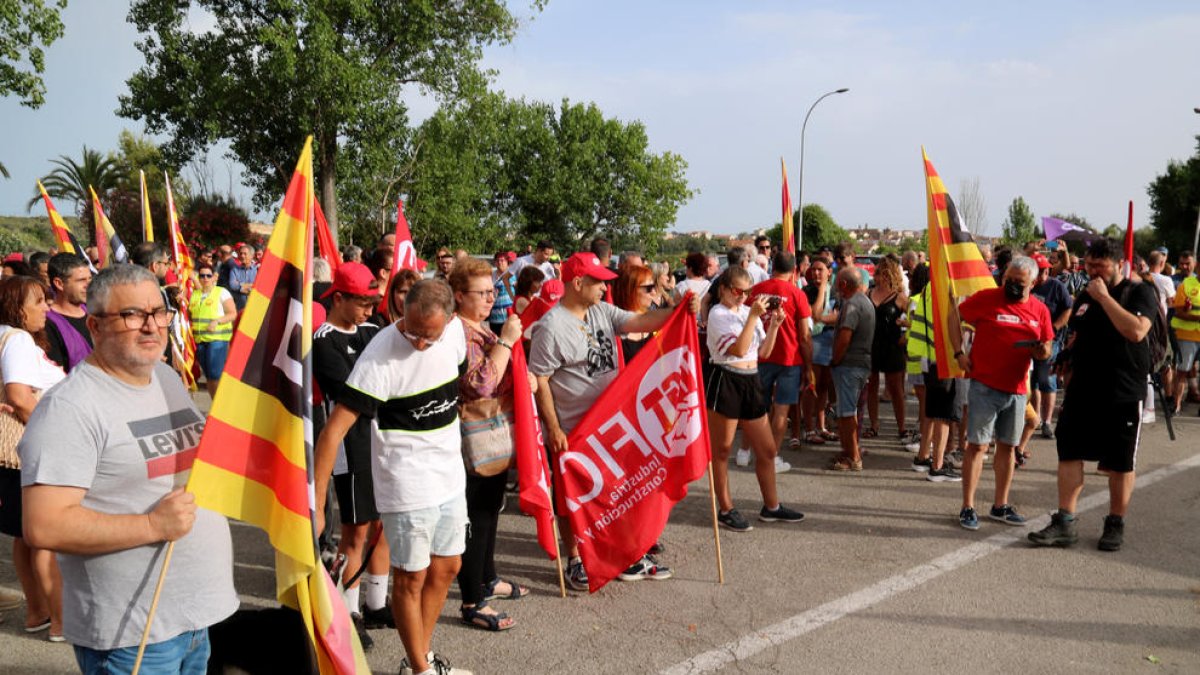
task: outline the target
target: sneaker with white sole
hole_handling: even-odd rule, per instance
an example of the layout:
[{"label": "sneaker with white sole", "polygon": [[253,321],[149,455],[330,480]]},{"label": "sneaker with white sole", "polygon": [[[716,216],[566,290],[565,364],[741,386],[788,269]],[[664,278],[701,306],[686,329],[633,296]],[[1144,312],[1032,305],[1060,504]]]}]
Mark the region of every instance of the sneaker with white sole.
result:
[{"label": "sneaker with white sole", "polygon": [[779,522],[798,523],[803,521],[805,517],[803,513],[788,508],[781,504],[774,509],[769,509],[764,505],[760,511],[759,520],[765,522]]},{"label": "sneaker with white sole", "polygon": [[963,464],[964,457],[964,453],[962,449],[957,449],[947,453],[946,458],[947,462],[955,469],[961,469]]},{"label": "sneaker with white sole", "polygon": [[569,560],[565,576],[566,583],[574,590],[581,591],[585,591],[589,590],[589,580],[581,558],[576,557]]},{"label": "sneaker with white sole", "polygon": [[792,466],[789,462],[782,460],[778,455],[774,459],[775,470],[777,474],[780,473],[785,473],[791,470]]},{"label": "sneaker with white sole", "polygon": [[750,449],[746,448],[740,448],[736,451],[735,462],[738,467],[748,467],[752,456]]},{"label": "sneaker with white sole", "polygon": [[932,459],[928,458],[922,459],[918,457],[913,459],[912,464],[912,470],[916,472],[926,473],[930,471],[932,464]]},{"label": "sneaker with white sole", "polygon": [[962,476],[947,463],[943,463],[943,466],[939,468],[930,468],[926,479],[931,482],[961,482]]},{"label": "sneaker with white sole", "polygon": [[1154,410],[1148,410],[1143,413],[1141,421],[1144,424],[1152,424],[1156,422],[1156,415]]},{"label": "sneaker with white sole", "polygon": [[672,577],[672,571],[667,567],[658,563],[651,555],[646,555],[617,576],[620,580],[630,582],[646,579],[655,580],[665,580]]},{"label": "sneaker with white sole", "polygon": [[1008,504],[998,506],[994,506],[990,509],[988,517],[993,520],[1004,523],[1011,526],[1023,526],[1026,522],[1026,518],[1018,514],[1012,506]]},{"label": "sneaker with white sole", "polygon": [[746,532],[753,529],[749,522],[735,509],[731,509],[730,511],[718,513],[718,521],[721,526],[732,531],[739,532]]}]

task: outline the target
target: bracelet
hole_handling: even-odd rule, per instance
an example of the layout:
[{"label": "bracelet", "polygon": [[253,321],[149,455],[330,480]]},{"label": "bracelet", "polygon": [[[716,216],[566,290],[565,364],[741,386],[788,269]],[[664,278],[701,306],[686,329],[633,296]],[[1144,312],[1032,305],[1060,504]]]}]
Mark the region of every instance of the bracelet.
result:
[{"label": "bracelet", "polygon": [[496,344],[505,348],[511,351],[513,349],[513,345],[510,344],[499,338],[496,343]]}]

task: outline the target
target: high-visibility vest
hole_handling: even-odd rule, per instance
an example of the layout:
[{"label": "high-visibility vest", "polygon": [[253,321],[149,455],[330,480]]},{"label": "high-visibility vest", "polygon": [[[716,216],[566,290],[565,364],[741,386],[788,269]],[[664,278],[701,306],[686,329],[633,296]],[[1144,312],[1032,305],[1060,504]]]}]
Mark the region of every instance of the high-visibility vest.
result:
[{"label": "high-visibility vest", "polygon": [[[1175,332],[1178,339],[1189,341],[1200,341],[1200,320],[1183,318],[1178,315],[1180,310],[1177,306],[1175,316],[1171,319],[1170,326]],[[1200,310],[1200,280],[1193,275],[1184,279],[1179,289],[1191,300],[1192,308],[1190,312],[1194,313]]]},{"label": "high-visibility vest", "polygon": [[934,344],[935,331],[931,323],[932,319],[927,294],[923,292],[910,297],[912,304],[909,314],[910,326],[908,330],[906,372],[910,374],[921,374],[925,364],[934,362],[936,358]]},{"label": "high-visibility vest", "polygon": [[215,286],[212,290],[206,294],[200,289],[194,290],[188,306],[194,335],[197,343],[224,341],[231,341],[233,330],[232,322],[217,324],[217,329],[213,331],[208,331],[209,323],[225,315],[221,297],[221,288]]}]

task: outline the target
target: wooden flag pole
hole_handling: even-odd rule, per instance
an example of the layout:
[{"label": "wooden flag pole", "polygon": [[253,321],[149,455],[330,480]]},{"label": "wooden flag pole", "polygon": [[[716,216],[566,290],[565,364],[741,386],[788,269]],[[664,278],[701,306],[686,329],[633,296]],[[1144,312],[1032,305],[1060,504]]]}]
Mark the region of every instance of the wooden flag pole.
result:
[{"label": "wooden flag pole", "polygon": [[713,472],[713,463],[711,458],[708,467],[708,474],[715,546],[715,550],[719,584],[724,584],[724,575],[721,551],[719,527],[718,524],[718,509]]},{"label": "wooden flag pole", "polygon": [[560,597],[565,598],[567,597],[562,560],[559,531],[557,524],[557,517],[551,516],[552,528],[555,545],[555,557],[557,568],[557,572],[560,589]]},{"label": "wooden flag pole", "polygon": [[153,596],[151,605],[149,609],[145,627],[140,641],[136,658],[132,671],[132,675],[138,674],[148,640],[152,623],[172,557],[175,541],[170,541],[167,546],[162,567]]}]

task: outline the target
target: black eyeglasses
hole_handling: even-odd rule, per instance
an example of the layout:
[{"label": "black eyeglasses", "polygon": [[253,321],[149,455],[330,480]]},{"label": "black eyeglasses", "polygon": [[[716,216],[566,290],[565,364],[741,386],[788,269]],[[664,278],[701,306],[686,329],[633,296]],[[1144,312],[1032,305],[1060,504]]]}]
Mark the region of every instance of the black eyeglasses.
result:
[{"label": "black eyeglasses", "polygon": [[197,276],[202,279],[205,278],[211,278],[215,275],[211,274],[205,274],[201,273],[203,274],[198,274]]},{"label": "black eyeglasses", "polygon": [[141,330],[152,317],[155,326],[159,328],[167,328],[177,312],[163,306],[150,312],[136,309],[127,309],[112,313],[98,313],[93,315],[99,318],[120,317],[128,330]]}]

